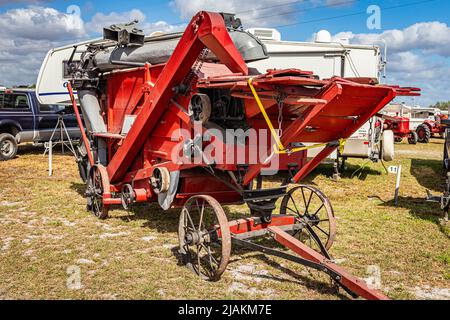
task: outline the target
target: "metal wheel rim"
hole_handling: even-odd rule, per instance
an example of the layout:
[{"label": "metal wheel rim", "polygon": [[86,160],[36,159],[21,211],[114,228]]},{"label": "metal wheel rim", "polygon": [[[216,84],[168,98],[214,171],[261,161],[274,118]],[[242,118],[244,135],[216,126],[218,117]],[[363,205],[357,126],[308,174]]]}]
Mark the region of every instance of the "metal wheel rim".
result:
[{"label": "metal wheel rim", "polygon": [[[319,237],[324,247],[328,250],[332,247],[336,236],[336,221],[333,209],[329,200],[321,191],[313,187],[304,185],[300,185],[290,190],[287,195],[283,198],[280,211],[281,214],[293,214],[298,217],[300,223],[308,223]],[[321,250],[309,233],[308,233],[305,228],[293,234],[293,236],[304,242],[317,251]],[[315,210],[310,210],[312,209],[311,205],[313,200],[317,202],[315,206]],[[306,206],[308,210],[303,210]],[[307,239],[302,239],[303,235]]]},{"label": "metal wheel rim", "polygon": [[[226,269],[231,255],[231,236],[226,215],[219,203],[213,197],[200,195],[190,198],[186,203],[182,210],[180,217],[178,235],[179,236],[180,252],[186,265],[202,279],[212,281],[217,281]],[[195,243],[188,243],[186,237],[193,233],[192,230],[201,231],[202,237],[204,242],[199,245]],[[213,238],[220,230],[220,238],[215,239]]]},{"label": "metal wheel rim", "polygon": [[108,184],[107,187],[109,189],[105,189],[105,178],[106,170],[103,166],[96,165],[91,169],[88,186],[89,192],[90,190],[90,195],[88,199],[88,203],[91,211],[97,218],[104,219],[108,216],[109,206],[103,204],[103,196],[106,190],[110,189]]},{"label": "metal wheel rim", "polygon": [[10,157],[14,152],[14,146],[12,142],[7,140],[3,141],[0,147],[0,151],[4,157]]}]

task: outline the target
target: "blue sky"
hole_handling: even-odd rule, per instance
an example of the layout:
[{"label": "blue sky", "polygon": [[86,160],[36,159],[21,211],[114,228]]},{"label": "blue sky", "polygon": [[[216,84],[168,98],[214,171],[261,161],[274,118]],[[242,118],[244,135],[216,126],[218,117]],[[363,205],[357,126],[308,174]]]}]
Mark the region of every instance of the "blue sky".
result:
[{"label": "blue sky", "polygon": [[[181,29],[193,13],[201,9],[230,11],[239,12],[245,27],[265,26],[270,27],[296,23],[296,25],[278,28],[284,40],[308,40],[320,29],[325,29],[338,36],[345,32],[345,36],[355,43],[367,43],[376,39],[386,39],[391,48],[390,55],[391,66],[388,80],[403,85],[412,85],[424,88],[424,96],[417,101],[423,104],[429,104],[439,100],[450,100],[450,95],[446,93],[450,87],[450,1],[438,0],[426,2],[418,0],[387,0],[383,1],[347,0],[261,0],[257,2],[247,2],[240,0],[177,0],[167,1],[161,0],[145,1],[141,0],[115,1],[73,1],[23,0],[6,1],[0,0],[0,27],[9,35],[0,48],[0,84],[11,85],[25,83],[33,83],[45,52],[54,46],[96,36],[103,25],[139,18],[147,32],[162,29],[166,31]],[[381,9],[381,30],[369,30],[366,24],[368,13],[332,19],[337,16],[365,12],[369,5],[378,5]],[[68,8],[79,7],[79,18],[75,19],[68,14]],[[10,66],[15,62],[20,62],[21,68]],[[404,6],[399,8],[383,9],[397,6]]]}]

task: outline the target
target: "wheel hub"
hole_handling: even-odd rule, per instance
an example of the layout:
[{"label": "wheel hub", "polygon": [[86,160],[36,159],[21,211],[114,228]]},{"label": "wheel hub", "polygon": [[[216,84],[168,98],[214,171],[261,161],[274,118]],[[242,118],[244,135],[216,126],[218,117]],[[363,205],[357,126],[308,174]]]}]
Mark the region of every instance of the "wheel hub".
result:
[{"label": "wheel hub", "polygon": [[315,226],[319,225],[320,221],[320,219],[317,215],[309,216],[311,215],[306,215],[304,218],[305,222],[309,224],[311,226]]},{"label": "wheel hub", "polygon": [[208,233],[206,232],[199,231],[195,230],[197,231],[192,231],[187,233],[185,236],[185,240],[188,245],[193,246],[200,245],[204,243],[209,243],[210,240],[208,236],[207,238]]},{"label": "wheel hub", "polygon": [[11,154],[12,147],[12,143],[8,142],[9,141],[4,141],[2,144],[0,149],[3,154],[8,155],[10,152]]}]

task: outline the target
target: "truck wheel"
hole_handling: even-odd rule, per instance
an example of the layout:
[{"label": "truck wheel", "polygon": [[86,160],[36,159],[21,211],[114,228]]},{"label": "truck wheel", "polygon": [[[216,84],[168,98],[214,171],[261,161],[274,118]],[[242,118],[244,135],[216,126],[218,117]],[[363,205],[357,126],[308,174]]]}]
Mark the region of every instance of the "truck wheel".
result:
[{"label": "truck wheel", "polygon": [[13,159],[16,155],[18,150],[18,145],[16,139],[11,134],[7,133],[3,133],[1,134],[0,135],[0,161],[5,161]]},{"label": "truck wheel", "polygon": [[408,143],[412,145],[416,145],[418,141],[418,136],[417,132],[413,131],[410,134],[409,138],[408,136]]},{"label": "truck wheel", "polygon": [[383,132],[382,151],[382,156],[383,160],[388,162],[394,160],[395,156],[394,134],[392,130],[390,130],[387,130]]},{"label": "truck wheel", "polygon": [[431,131],[429,127],[425,124],[422,124],[418,126],[416,130],[418,137],[418,142],[423,143],[429,143],[431,136]]}]

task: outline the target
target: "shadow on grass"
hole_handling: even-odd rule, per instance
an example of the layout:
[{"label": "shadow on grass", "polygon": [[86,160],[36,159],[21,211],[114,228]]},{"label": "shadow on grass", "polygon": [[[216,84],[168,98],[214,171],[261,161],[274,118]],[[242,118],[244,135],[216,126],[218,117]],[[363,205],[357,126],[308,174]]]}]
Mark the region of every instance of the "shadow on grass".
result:
[{"label": "shadow on grass", "polygon": [[[24,145],[19,145],[17,154],[15,158],[12,160],[21,158],[24,156],[34,155],[39,156],[43,156],[46,149],[45,149],[44,145],[22,144]],[[61,146],[57,146],[52,150],[53,154],[53,155],[57,155],[59,156],[63,155],[72,156],[72,154],[67,147],[64,147],[64,152],[63,154]]]},{"label": "shadow on grass", "polygon": [[432,222],[440,226],[443,214],[439,204],[431,202],[427,202],[425,198],[399,197],[398,207],[395,205],[395,200],[391,200],[383,203],[382,206],[395,208],[399,207],[407,209],[413,217],[424,220]]},{"label": "shadow on grass", "polygon": [[411,175],[415,177],[420,185],[427,189],[432,191],[443,192],[444,188],[445,180],[445,176],[442,161],[438,160],[430,159],[411,159],[411,169],[410,171]]},{"label": "shadow on grass", "polygon": [[136,221],[142,221],[142,228],[156,229],[158,233],[159,232],[166,233],[176,233],[178,230],[179,217],[181,209],[180,208],[172,209],[165,211],[156,203],[145,203],[134,205],[130,210],[128,215],[122,215],[115,217],[122,220],[125,222]]},{"label": "shadow on grass", "polygon": [[[19,145],[17,156],[26,155],[41,155],[43,154],[45,150],[44,146],[38,145],[26,144],[24,145]],[[56,149],[55,147],[55,153],[57,150],[61,151],[61,149],[60,148]]]},{"label": "shadow on grass", "polygon": [[336,290],[336,288],[332,286],[331,282],[324,282],[313,278],[313,274],[311,277],[301,275],[290,269],[285,267],[272,259],[268,256],[264,254],[256,254],[252,256],[258,259],[276,269],[286,274],[295,279],[295,281],[270,275],[258,275],[258,277],[267,279],[275,281],[296,283],[318,292],[322,294],[326,294],[335,295],[341,299],[349,299],[349,297],[341,292]]},{"label": "shadow on grass", "polygon": [[70,189],[71,189],[77,192],[80,196],[85,197],[86,186],[87,185],[81,182],[71,182],[71,184]]},{"label": "shadow on grass", "polygon": [[[248,276],[264,280],[275,281],[283,283],[292,283],[297,284],[318,292],[321,294],[337,295],[341,300],[349,299],[349,297],[341,292],[337,291],[335,287],[331,286],[329,282],[314,279],[313,275],[309,276],[301,275],[294,271],[278,263],[265,254],[256,252],[255,254],[247,257],[248,258],[255,258],[259,260],[291,277],[293,279],[289,279],[269,274],[248,274]],[[250,252],[254,252],[254,251],[237,246],[235,246],[232,251],[232,255],[228,266],[228,270],[238,261],[242,263],[243,259],[233,259],[233,256],[238,256]],[[176,258],[178,266],[186,267],[185,263],[182,256],[179,251],[178,247],[176,247],[171,249],[173,256]]]},{"label": "shadow on grass", "polygon": [[[356,178],[364,182],[368,177],[374,175],[378,176],[382,175],[383,169],[380,163],[380,171],[369,167],[370,163],[367,162],[360,165],[348,164],[347,162],[345,170],[340,170],[340,177],[346,179],[351,179]],[[323,164],[318,167],[310,174],[306,177],[304,181],[306,184],[311,182],[318,176],[323,176],[332,177],[334,171],[332,164]]]}]

